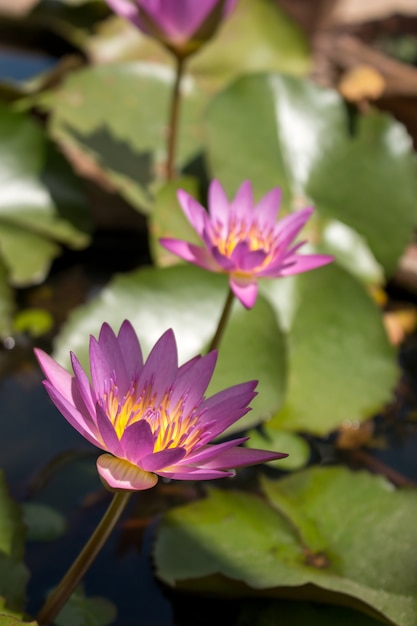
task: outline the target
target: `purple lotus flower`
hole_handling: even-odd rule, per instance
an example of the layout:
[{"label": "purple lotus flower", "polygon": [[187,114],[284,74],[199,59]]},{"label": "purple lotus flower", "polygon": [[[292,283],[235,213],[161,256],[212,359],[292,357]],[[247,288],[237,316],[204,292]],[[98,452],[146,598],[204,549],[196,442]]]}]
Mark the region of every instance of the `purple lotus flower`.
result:
[{"label": "purple lotus flower", "polygon": [[242,184],[233,201],[229,202],[223,189],[218,181],[214,180],[209,187],[209,213],[192,197],[182,190],[178,191],[178,199],[185,215],[204,243],[202,247],[180,240],[169,238],[160,239],[161,245],[181,258],[211,271],[229,274],[230,286],[234,294],[246,308],[252,308],[255,303],[258,291],[257,279],[264,277],[282,277],[307,271],[330,263],[334,258],[327,255],[298,255],[298,250],[305,242],[293,243],[296,237],[312,213],[314,208],[309,207],[292,213],[277,221],[281,193],[279,188],[274,188],[255,206],[250,182],[246,181]]},{"label": "purple lotus flower", "polygon": [[46,378],[44,384],[52,401],[71,425],[90,442],[106,452],[97,459],[98,472],[105,485],[112,490],[141,490],[153,487],[160,476],[182,480],[202,480],[233,476],[233,468],[260,463],[288,456],[284,454],[239,447],[248,438],[241,438],[217,444],[209,443],[250,410],[248,404],[255,395],[256,381],[236,385],[205,399],[204,394],[213,373],[217,356],[216,352],[194,358],[178,368],[176,341],[173,333],[170,329],[159,339],[144,364],[138,339],[130,323],[125,320],[117,337],[107,323],[102,326],[98,340],[90,338],[90,357],[91,383],[76,357],[71,353],[73,376],[42,351],[36,348],[35,353]]},{"label": "purple lotus flower", "polygon": [[106,0],[107,4],[118,14],[131,22],[144,33],[159,40],[171,50],[183,57],[187,56],[196,50],[213,35],[222,19],[233,9],[237,0]]}]

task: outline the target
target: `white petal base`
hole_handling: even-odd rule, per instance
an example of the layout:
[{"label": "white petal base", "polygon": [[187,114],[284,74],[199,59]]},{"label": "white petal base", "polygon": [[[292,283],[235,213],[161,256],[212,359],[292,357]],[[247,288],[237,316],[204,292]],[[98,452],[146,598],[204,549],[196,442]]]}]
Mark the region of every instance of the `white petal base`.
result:
[{"label": "white petal base", "polygon": [[100,477],[104,485],[108,490],[113,491],[127,490],[128,491],[145,490],[154,487],[158,481],[158,476],[150,472],[147,472],[125,460],[113,456],[109,454],[103,454],[97,460],[97,469]]}]

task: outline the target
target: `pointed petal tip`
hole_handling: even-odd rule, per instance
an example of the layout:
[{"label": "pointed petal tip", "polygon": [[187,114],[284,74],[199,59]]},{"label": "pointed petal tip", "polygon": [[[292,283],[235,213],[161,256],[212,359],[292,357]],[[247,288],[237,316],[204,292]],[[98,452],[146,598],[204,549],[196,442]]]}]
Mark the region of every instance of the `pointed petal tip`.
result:
[{"label": "pointed petal tip", "polygon": [[235,278],[232,274],[229,281],[230,287],[236,297],[246,309],[251,309],[255,305],[258,293],[258,286],[257,282],[252,279],[245,281],[239,278]]},{"label": "pointed petal tip", "polygon": [[134,328],[132,324],[129,319],[124,319],[120,327],[118,335],[119,336],[122,331],[129,332],[130,332],[136,335],[135,329]]},{"label": "pointed petal tip", "polygon": [[182,207],[183,203],[187,204],[189,199],[192,197],[186,191],[182,189],[178,189],[176,193],[178,201]]}]

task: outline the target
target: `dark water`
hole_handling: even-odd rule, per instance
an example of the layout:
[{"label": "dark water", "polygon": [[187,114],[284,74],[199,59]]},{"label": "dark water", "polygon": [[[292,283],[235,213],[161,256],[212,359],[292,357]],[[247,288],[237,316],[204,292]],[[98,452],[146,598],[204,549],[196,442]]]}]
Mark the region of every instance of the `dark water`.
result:
[{"label": "dark water", "polygon": [[[26,562],[32,574],[28,589],[28,609],[33,615],[39,609],[45,595],[59,580],[90,536],[112,498],[102,487],[95,468],[96,450],[86,442],[69,426],[50,401],[41,383],[42,377],[31,355],[29,351],[22,355],[22,367],[14,374],[5,376],[0,383],[0,403],[2,414],[0,421],[0,459],[12,494],[20,501],[40,502],[49,504],[66,515],[69,531],[59,540],[43,543],[31,543],[27,545]],[[123,626],[171,626],[173,622],[171,606],[153,576],[150,554],[154,529],[152,524],[126,533],[125,526],[136,510],[141,508],[141,493],[134,498],[119,525],[85,578],[85,590],[88,596],[103,596],[114,602],[118,609],[117,625]],[[13,356],[4,351],[0,358],[4,360]]]},{"label": "dark water", "polygon": [[43,54],[0,48],[0,81],[5,82],[22,82],[30,79],[53,68],[57,62],[55,58]]}]

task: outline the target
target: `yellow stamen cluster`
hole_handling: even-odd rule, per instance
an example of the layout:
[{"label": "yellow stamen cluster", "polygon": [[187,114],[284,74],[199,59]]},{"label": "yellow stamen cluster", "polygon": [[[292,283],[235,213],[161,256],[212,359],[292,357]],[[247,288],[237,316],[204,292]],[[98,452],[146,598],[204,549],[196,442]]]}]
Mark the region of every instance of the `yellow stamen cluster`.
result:
[{"label": "yellow stamen cluster", "polygon": [[146,389],[138,397],[135,387],[131,389],[121,401],[118,395],[118,388],[113,385],[104,397],[104,409],[112,423],[118,438],[121,439],[127,427],[141,420],[146,420],[150,426],[152,432],[156,437],[154,452],[180,446],[190,451],[199,442],[202,432],[196,426],[198,419],[198,412],[192,410],[186,416],[183,412],[183,399],[179,400],[175,406],[171,406],[169,391],[165,395],[157,407],[155,403],[155,395],[152,389],[152,385],[147,385]]},{"label": "yellow stamen cluster", "polygon": [[221,230],[222,228],[219,223],[214,229],[212,238],[213,242],[221,253],[225,256],[230,257],[238,244],[243,241],[247,242],[250,251],[262,250],[268,255],[272,252],[274,244],[273,232],[272,228],[262,230],[256,220],[249,225],[242,221],[240,221],[235,218],[231,218],[228,228],[227,236],[223,238]]}]

